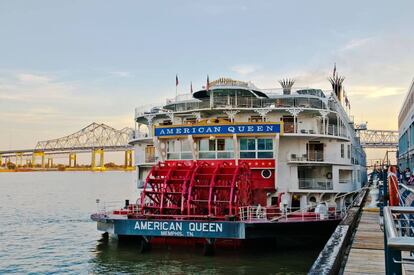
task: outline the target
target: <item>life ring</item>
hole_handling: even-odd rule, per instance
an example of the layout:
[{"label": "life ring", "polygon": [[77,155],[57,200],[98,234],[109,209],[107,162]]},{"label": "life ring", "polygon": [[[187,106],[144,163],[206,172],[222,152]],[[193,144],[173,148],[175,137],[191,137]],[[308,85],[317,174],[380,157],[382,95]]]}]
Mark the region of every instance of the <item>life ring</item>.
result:
[{"label": "life ring", "polygon": [[388,183],[389,199],[390,206],[398,206],[399,204],[398,184],[398,180],[396,174],[396,167],[394,166],[390,166],[388,170],[387,181]]},{"label": "life ring", "polygon": [[268,169],[265,169],[261,171],[261,175],[263,179],[268,179],[272,176],[272,172]]},{"label": "life ring", "polygon": [[331,172],[327,172],[326,175],[327,180],[328,179],[332,179],[332,173]]}]

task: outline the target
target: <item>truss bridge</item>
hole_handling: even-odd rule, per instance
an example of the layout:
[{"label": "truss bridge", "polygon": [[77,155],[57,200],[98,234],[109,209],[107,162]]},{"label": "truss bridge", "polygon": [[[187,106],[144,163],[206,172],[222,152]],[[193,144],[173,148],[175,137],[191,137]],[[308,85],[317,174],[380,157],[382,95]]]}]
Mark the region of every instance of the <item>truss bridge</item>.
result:
[{"label": "truss bridge", "polygon": [[[0,167],[7,163],[11,162],[11,158],[15,157],[15,163],[17,167],[35,167],[37,158],[41,159],[40,168],[50,168],[54,165],[52,155],[59,155],[66,154],[69,158],[69,167],[77,167],[77,153],[92,152],[91,165],[91,169],[104,170],[104,152],[125,151],[125,167],[133,168],[132,157],[132,147],[128,143],[129,138],[133,132],[133,128],[124,128],[119,130],[104,124],[99,124],[94,122],[78,131],[72,134],[62,137],[54,139],[39,141],[33,149],[0,151]],[[45,159],[46,155],[48,157],[46,166]],[[25,157],[26,163],[22,163]],[[99,156],[99,163],[96,162]]]},{"label": "truss bridge", "polygon": [[389,148],[396,149],[398,146],[398,137],[399,139],[398,131],[388,130],[360,130],[359,133],[361,144],[364,148],[378,148],[391,149]]}]

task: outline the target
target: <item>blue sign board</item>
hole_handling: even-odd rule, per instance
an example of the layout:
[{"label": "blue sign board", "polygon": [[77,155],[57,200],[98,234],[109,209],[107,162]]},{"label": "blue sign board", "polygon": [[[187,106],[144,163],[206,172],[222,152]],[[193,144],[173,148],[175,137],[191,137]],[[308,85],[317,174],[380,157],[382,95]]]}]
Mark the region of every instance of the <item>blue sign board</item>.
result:
[{"label": "blue sign board", "polygon": [[158,137],[171,136],[199,135],[213,135],[246,134],[271,134],[280,133],[281,128],[279,123],[264,123],[260,124],[230,124],[210,125],[184,126],[156,127],[154,131],[154,135]]},{"label": "blue sign board", "polygon": [[244,239],[245,235],[244,224],[239,222],[226,222],[204,221],[153,220],[142,220],[128,219],[126,220],[113,220],[114,224],[114,233],[121,235],[161,236],[162,237],[185,237],[208,238]]}]

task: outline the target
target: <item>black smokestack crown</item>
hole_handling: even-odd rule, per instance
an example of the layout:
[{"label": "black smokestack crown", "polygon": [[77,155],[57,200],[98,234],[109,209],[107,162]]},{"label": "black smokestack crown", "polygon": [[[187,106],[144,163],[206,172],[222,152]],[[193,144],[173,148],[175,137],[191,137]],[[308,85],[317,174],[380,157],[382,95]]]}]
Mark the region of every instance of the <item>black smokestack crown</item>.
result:
[{"label": "black smokestack crown", "polygon": [[336,75],[333,76],[328,78],[332,86],[332,88],[335,94],[339,100],[340,102],[342,99],[342,91],[343,87],[342,85],[345,78],[345,77],[340,76]]}]

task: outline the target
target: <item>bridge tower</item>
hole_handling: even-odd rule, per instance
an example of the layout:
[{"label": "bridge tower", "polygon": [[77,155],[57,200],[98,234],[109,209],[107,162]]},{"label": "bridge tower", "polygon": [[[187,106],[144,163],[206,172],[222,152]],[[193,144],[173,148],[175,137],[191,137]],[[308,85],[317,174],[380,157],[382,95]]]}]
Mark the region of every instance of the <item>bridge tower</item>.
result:
[{"label": "bridge tower", "polygon": [[45,168],[45,153],[42,151],[35,151],[37,152],[33,152],[32,157],[32,166],[35,166],[36,164],[36,157],[41,157],[41,167],[44,168]]},{"label": "bridge tower", "polygon": [[76,167],[77,165],[77,157],[76,153],[69,153],[69,167]]},{"label": "bridge tower", "polygon": [[124,163],[125,169],[132,169],[133,167],[133,151],[131,150],[126,150],[125,153],[125,159]]},{"label": "bridge tower", "polygon": [[[104,149],[100,148],[101,149],[92,149],[92,159],[91,166],[92,170],[96,170],[101,171],[105,170],[104,161]],[[99,166],[96,165],[96,157],[97,153],[99,156]]]}]

